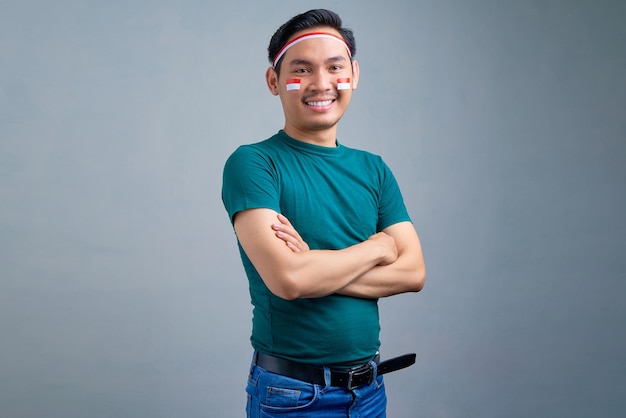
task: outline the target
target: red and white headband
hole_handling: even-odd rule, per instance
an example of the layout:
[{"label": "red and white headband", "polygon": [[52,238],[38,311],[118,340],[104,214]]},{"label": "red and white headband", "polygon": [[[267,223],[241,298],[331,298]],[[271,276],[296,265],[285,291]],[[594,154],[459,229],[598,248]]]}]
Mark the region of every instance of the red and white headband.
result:
[{"label": "red and white headband", "polygon": [[299,36],[293,39],[282,47],[276,56],[273,61],[273,67],[276,68],[277,63],[283,56],[289,48],[298,43],[305,40],[309,39],[318,38],[322,38],[331,39],[341,43],[346,49],[350,58],[353,57],[349,46],[343,38],[337,35],[331,33],[323,32],[311,32]]}]

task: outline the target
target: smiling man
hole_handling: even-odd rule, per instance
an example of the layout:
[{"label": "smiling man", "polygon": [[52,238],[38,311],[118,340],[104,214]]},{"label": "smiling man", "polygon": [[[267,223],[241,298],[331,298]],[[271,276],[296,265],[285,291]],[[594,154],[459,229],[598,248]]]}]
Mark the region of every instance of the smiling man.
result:
[{"label": "smiling man", "polygon": [[226,161],[223,177],[222,199],[235,230],[254,308],[251,340],[254,352],[247,388],[247,417],[384,417],[386,408],[383,374],[411,365],[416,357],[412,354],[380,361],[378,298],[422,290],[426,278],[420,241],[406,209],[397,183],[390,169],[378,156],[342,145],[337,139],[337,124],[347,109],[359,81],[359,65],[354,59],[356,47],[352,31],[343,27],[340,17],[328,10],[316,9],[296,16],[280,27],[272,37],[268,50],[271,65],[265,73],[269,91],[281,99],[285,121],[284,128],[267,140],[238,148]]}]

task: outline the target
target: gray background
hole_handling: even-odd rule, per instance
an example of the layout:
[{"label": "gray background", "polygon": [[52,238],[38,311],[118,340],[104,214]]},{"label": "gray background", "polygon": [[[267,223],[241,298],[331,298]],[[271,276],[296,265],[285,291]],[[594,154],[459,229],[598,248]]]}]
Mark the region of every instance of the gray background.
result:
[{"label": "gray background", "polygon": [[273,30],[294,14],[318,6],[335,9],[356,32],[362,77],[351,107],[339,129],[342,143],[381,154],[395,172],[423,242],[429,275],[424,292],[381,300],[383,354],[389,356],[416,350],[418,364],[387,377],[390,417],[619,417],[626,411],[625,243],[626,181],[626,1],[319,1],[225,2],[189,1],[0,1],[0,415],[4,417],[243,417],[245,380],[251,351],[249,341],[251,308],[233,234],[220,199],[221,168],[237,145],[265,139],[283,126],[279,101],[268,93],[264,83],[265,49]]}]

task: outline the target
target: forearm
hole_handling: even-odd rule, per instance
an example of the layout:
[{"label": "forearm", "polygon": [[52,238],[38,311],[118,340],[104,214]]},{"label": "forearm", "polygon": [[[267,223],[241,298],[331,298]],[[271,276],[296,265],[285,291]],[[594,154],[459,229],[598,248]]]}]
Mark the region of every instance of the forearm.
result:
[{"label": "forearm", "polygon": [[339,294],[355,297],[364,298],[378,298],[390,296],[397,294],[411,292],[417,292],[422,289],[425,281],[425,268],[423,263],[417,258],[408,254],[400,256],[394,263],[384,266],[376,266],[366,272],[336,292]]},{"label": "forearm", "polygon": [[380,251],[373,242],[366,241],[341,250],[315,250],[299,253],[293,253],[286,264],[278,266],[273,271],[267,272],[267,276],[273,275],[279,277],[278,283],[275,287],[276,293],[287,299],[320,297],[339,292],[343,289],[349,287],[351,283],[367,274],[380,262]]}]

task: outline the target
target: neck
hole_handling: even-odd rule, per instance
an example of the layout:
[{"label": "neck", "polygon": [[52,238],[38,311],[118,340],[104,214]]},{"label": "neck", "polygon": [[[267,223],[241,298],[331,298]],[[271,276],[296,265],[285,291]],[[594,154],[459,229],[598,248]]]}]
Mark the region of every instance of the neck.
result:
[{"label": "neck", "polygon": [[329,147],[336,147],[336,137],[337,130],[336,125],[331,128],[316,130],[305,130],[286,124],[285,123],[284,132],[291,137],[297,140],[315,145]]}]

